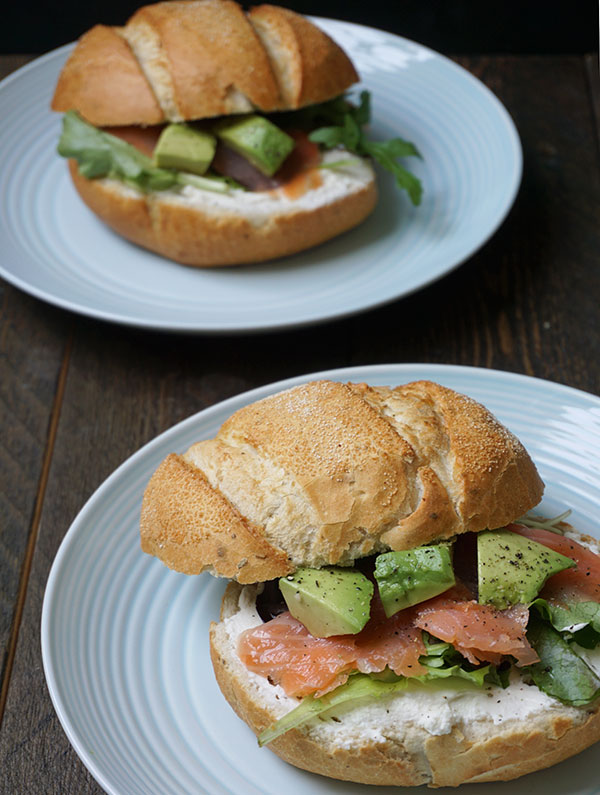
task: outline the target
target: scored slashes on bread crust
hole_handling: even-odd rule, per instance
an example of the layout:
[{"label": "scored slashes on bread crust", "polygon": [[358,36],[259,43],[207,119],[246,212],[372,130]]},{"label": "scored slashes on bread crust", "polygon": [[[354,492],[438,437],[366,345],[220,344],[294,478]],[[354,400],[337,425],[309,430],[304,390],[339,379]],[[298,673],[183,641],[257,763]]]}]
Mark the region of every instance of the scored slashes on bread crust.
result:
[{"label": "scored slashes on bread crust", "polygon": [[331,38],[301,15],[277,6],[264,5],[253,8],[246,14],[233,0],[169,0],[140,8],[123,27],[96,26],[82,36],[60,75],[51,108],[59,113],[76,108],[86,120],[97,126],[128,125],[151,125],[166,121],[184,121],[259,110],[265,112],[294,109],[328,100],[342,93],[359,78],[346,54]]},{"label": "scored slashes on bread crust", "polygon": [[299,566],[348,565],[354,560],[383,550],[410,548],[465,532],[500,527],[521,516],[538,503],[544,489],[534,464],[519,441],[480,404],[436,383],[421,381],[393,388],[320,381],[298,386],[240,409],[223,424],[215,439],[198,442],[183,455],[171,454],[160,465],[146,488],[141,515],[142,549],[160,558],[168,567],[193,575],[205,570],[244,583],[261,582],[287,574]]},{"label": "scored slashes on bread crust", "polygon": [[[255,111],[293,110],[338,96],[359,79],[350,59],[330,37],[302,16],[286,9],[268,5],[257,6],[246,13],[233,0],[171,0],[140,8],[122,28],[97,25],[81,37],[59,77],[52,104],[53,111],[76,110],[94,126],[151,125]],[[365,160],[357,172],[322,174],[323,187],[310,190],[310,201],[300,203],[283,198],[258,214],[241,191],[220,201],[207,191],[196,191],[193,200],[163,192],[140,193],[112,179],[88,179],[80,175],[72,162],[70,175],[83,202],[110,227],[130,241],[183,264],[199,266],[221,266],[257,262],[292,254],[319,244],[358,225],[374,208],[377,198],[374,173]]]},{"label": "scored slashes on bread crust", "polygon": [[[490,718],[462,722],[446,734],[434,735],[411,723],[401,727],[395,723],[386,742],[375,743],[368,736],[358,737],[352,745],[335,741],[335,732],[329,744],[311,734],[310,728],[293,729],[271,742],[268,747],[283,759],[297,767],[337,779],[369,784],[400,786],[428,785],[434,787],[508,780],[551,766],[585,749],[600,739],[600,703],[575,710],[557,703],[554,707],[527,716],[525,720],[511,719],[496,725]],[[223,600],[220,623],[211,624],[210,640],[211,656],[217,681],[226,699],[238,715],[258,734],[279,718],[270,707],[264,691],[273,688],[265,678],[255,677],[251,680],[237,653],[237,639],[228,634],[222,620],[237,614],[241,589],[254,587],[229,583]]]}]

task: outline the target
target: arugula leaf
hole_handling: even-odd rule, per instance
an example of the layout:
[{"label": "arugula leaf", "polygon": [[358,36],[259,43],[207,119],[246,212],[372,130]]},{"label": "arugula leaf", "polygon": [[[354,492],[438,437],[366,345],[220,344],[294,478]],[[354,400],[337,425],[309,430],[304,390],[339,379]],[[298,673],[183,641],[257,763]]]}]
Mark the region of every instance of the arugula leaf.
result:
[{"label": "arugula leaf", "polygon": [[87,123],[74,111],[68,111],[63,118],[63,127],[58,146],[58,152],[62,157],[73,158],[77,161],[80,173],[85,177],[91,179],[105,177],[117,179],[144,192],[165,190],[187,184],[217,192],[225,192],[229,189],[226,182],[218,178],[204,177],[178,172],[174,170],[157,168],[149,157],[127,142]]},{"label": "arugula leaf", "polygon": [[362,157],[369,156],[375,160],[385,169],[393,174],[398,188],[406,190],[413,204],[420,205],[423,191],[421,181],[398,162],[396,158],[413,157],[422,157],[415,145],[400,138],[384,141],[369,141],[362,128],[370,119],[370,93],[364,90],[360,96],[360,104],[356,107],[342,97],[312,108],[309,115],[304,118],[311,122],[324,120],[327,124],[314,130],[309,135],[309,139],[327,149],[331,149],[340,146]]},{"label": "arugula leaf", "polygon": [[338,126],[330,126],[328,127],[323,127],[316,130],[309,135],[310,140],[315,143],[322,144],[325,148],[330,149],[334,148],[343,144],[344,127]]},{"label": "arugula leaf", "polygon": [[592,669],[575,653],[561,634],[535,612],[532,612],[526,636],[540,658],[540,662],[522,669],[529,672],[534,682],[540,690],[569,705],[582,706],[590,703],[600,696],[600,679]]},{"label": "arugula leaf", "polygon": [[[369,113],[369,92],[361,92],[361,105],[357,109],[343,95],[319,104],[307,106],[298,110],[278,114],[279,118],[283,120],[283,126],[291,124],[305,128],[313,127],[317,124],[326,125],[343,126],[344,118],[348,112],[353,111],[361,118],[365,118],[365,110]],[[361,124],[369,122],[369,115],[364,122],[358,122]]]},{"label": "arugula leaf", "polygon": [[371,114],[370,92],[362,91],[360,95],[360,105],[353,110],[353,116],[358,125],[362,126],[370,122]]},{"label": "arugula leaf", "polygon": [[529,606],[535,608],[543,618],[550,622],[554,628],[563,634],[567,640],[573,640],[583,647],[593,649],[600,643],[600,604],[589,601],[569,604],[564,606],[554,605],[541,598],[537,598]]},{"label": "arugula leaf", "polygon": [[344,117],[344,123],[342,135],[342,141],[345,147],[351,151],[355,151],[359,146],[361,139],[361,130],[359,125],[352,115],[349,114]]},{"label": "arugula leaf", "polygon": [[366,153],[370,155],[385,169],[391,172],[395,177],[396,183],[399,188],[406,190],[412,202],[416,207],[420,204],[422,197],[422,186],[421,181],[399,163],[396,162],[395,157],[404,155],[396,155],[395,152],[405,148],[414,149],[416,154],[420,157],[414,145],[400,139],[393,139],[387,142],[374,142],[364,141],[363,146]]}]

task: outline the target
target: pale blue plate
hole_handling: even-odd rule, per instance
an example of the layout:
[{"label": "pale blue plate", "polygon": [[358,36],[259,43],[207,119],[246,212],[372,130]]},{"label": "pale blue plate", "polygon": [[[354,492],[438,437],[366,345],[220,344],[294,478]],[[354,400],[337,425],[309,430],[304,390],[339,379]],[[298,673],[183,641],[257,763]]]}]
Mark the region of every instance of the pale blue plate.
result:
[{"label": "pale blue plate", "polygon": [[416,143],[425,159],[409,163],[424,183],[424,202],[417,210],[396,190],[389,175],[380,175],[380,200],[376,211],[362,226],[313,250],[263,265],[213,270],[185,268],[131,245],[108,230],[79,200],[69,179],[65,163],[55,153],[61,118],[48,109],[56,78],[71,47],[57,49],[10,76],[0,85],[0,151],[11,154],[0,162],[0,276],[37,297],[64,308],[101,319],[152,329],[218,333],[282,329],[350,315],[404,296],[443,276],[474,253],[494,232],[512,204],[520,182],[522,159],[517,131],[503,106],[481,82],[445,57],[415,43],[384,32],[344,22],[317,20],[352,55],[366,88],[373,92],[373,138],[403,137]]},{"label": "pale blue plate", "polygon": [[[167,431],[126,461],[93,495],[74,522],[58,552],[47,585],[42,618],[42,653],[49,690],[63,727],[80,758],[103,788],[114,795],[171,795],[175,793],[292,794],[408,795],[415,791],[401,788],[373,788],[330,780],[289,767],[267,749],[259,749],[253,734],[234,714],[220,693],[213,676],[208,649],[208,623],[217,619],[224,583],[208,575],[190,577],[173,572],[139,550],[138,519],[143,489],[157,465],[169,452],[185,450],[193,441],[213,436],[224,420],[241,406],[274,392],[317,377],[393,385],[427,377],[468,394],[487,405],[526,444],[547,486],[542,510],[553,516],[570,507],[573,512],[570,520],[579,530],[600,538],[600,398],[563,386],[510,373],[454,366],[409,364],[350,368],[291,379],[249,392],[202,411]],[[557,766],[507,784],[468,785],[468,795],[524,795],[535,791],[550,795],[591,795],[597,791],[598,745]]]}]

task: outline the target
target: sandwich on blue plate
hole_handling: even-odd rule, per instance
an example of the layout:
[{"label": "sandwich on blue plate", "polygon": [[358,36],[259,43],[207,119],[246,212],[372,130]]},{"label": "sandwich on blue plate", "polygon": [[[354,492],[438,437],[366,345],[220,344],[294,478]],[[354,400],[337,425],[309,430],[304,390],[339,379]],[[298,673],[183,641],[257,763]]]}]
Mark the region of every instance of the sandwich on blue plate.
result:
[{"label": "sandwich on blue plate", "polygon": [[265,745],[293,765],[334,778],[370,784],[447,786],[515,778],[565,759],[600,739],[600,545],[560,521],[522,518],[539,503],[544,488],[535,466],[520,442],[479,403],[435,383],[422,381],[392,388],[322,381],[293,388],[240,409],[224,423],[215,439],[198,442],[182,455],[172,454],[160,465],[146,489],[141,518],[141,548],[174,569],[193,575],[206,571],[229,580],[219,622],[212,624],[210,640],[214,671],[225,698]]},{"label": "sandwich on blue plate", "polygon": [[390,172],[416,205],[421,199],[421,185],[400,160],[419,154],[414,145],[398,138],[387,141],[372,141],[365,132],[370,116],[369,92],[352,99],[344,94],[359,78],[349,58],[330,37],[306,18],[287,9],[263,4],[245,12],[232,0],[170,0],[139,8],[123,27],[97,25],[81,37],[59,77],[52,103],[53,110],[65,113],[58,153],[70,160],[71,177],[82,199],[107,225],[130,241],[181,263],[198,266],[219,266],[260,261],[291,254],[316,245],[360,224],[372,211],[378,198],[372,160]]}]

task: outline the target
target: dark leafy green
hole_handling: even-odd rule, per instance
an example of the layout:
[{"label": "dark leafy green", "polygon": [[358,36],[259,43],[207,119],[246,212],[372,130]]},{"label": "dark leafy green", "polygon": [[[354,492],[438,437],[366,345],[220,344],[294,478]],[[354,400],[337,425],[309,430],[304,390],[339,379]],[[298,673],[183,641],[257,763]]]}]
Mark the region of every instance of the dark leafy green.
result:
[{"label": "dark leafy green", "polygon": [[362,128],[370,121],[370,96],[368,91],[362,91],[359,105],[355,106],[342,97],[314,107],[308,111],[310,123],[324,123],[310,134],[308,138],[329,150],[340,146],[358,155],[371,157],[385,169],[393,174],[399,188],[406,190],[413,204],[419,205],[422,198],[422,186],[420,180],[398,162],[398,158],[421,156],[415,145],[400,138],[392,139],[388,141],[370,141]]},{"label": "dark leafy green", "polygon": [[423,633],[423,638],[427,652],[426,656],[421,656],[419,661],[428,671],[426,679],[455,677],[467,680],[480,687],[486,684],[493,684],[504,688],[508,686],[510,666],[499,668],[490,664],[483,666],[475,666],[469,663],[451,644],[432,638],[427,633]]},{"label": "dark leafy green", "polygon": [[542,618],[537,612],[532,611],[526,637],[539,656],[540,662],[526,668],[537,687],[549,695],[558,699],[564,703],[575,706],[582,706],[590,703],[600,696],[600,679],[590,667],[575,652],[569,644],[553,626]]},{"label": "dark leafy green", "polygon": [[221,179],[201,177],[168,169],[157,168],[149,157],[127,142],[87,123],[74,111],[68,111],[63,118],[63,126],[58,148],[60,156],[76,159],[81,175],[90,179],[104,177],[115,178],[143,191],[159,191],[186,184],[218,192],[228,191],[228,185]]},{"label": "dark leafy green", "polygon": [[[76,159],[81,174],[88,178],[112,177],[143,191],[159,191],[186,184],[218,192],[226,192],[232,184],[223,178],[208,176],[201,177],[155,166],[150,158],[125,141],[87,123],[74,111],[70,111],[63,117],[63,128],[58,148],[59,155]],[[420,204],[422,196],[422,183],[399,162],[398,158],[421,156],[414,145],[399,138],[384,142],[368,141],[363,129],[370,119],[370,92],[362,92],[357,107],[342,97],[295,112],[290,122],[298,126],[322,124],[308,136],[327,150],[340,146],[362,157],[371,157],[394,175],[397,185],[407,192],[414,205]],[[347,161],[341,160],[326,166],[332,168],[348,165]]]},{"label": "dark leafy green", "polygon": [[554,605],[539,597],[529,606],[536,609],[541,616],[545,619],[568,640],[573,640],[583,647],[593,649],[600,643],[600,604],[589,601],[570,604],[563,606]]}]

